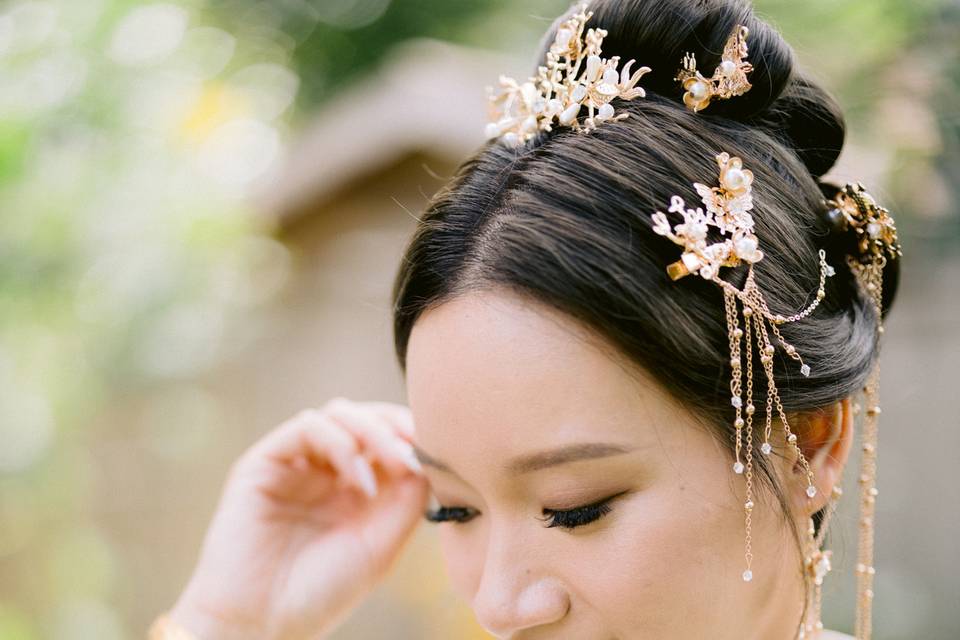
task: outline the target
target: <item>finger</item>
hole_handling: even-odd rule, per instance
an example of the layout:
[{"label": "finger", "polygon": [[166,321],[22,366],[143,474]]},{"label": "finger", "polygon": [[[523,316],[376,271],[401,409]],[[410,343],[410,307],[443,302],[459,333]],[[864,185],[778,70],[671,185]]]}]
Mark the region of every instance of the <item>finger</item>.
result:
[{"label": "finger", "polygon": [[407,406],[391,402],[377,401],[369,401],[367,404],[372,408],[388,419],[390,422],[405,439],[412,442],[415,435],[415,426],[412,413]]},{"label": "finger", "polygon": [[401,438],[390,423],[383,417],[363,403],[357,403],[341,398],[335,398],[328,403],[325,408],[326,413],[348,430],[363,444],[364,448],[372,453],[388,473],[399,476],[409,472],[420,474],[422,469],[414,454],[410,443]]},{"label": "finger", "polygon": [[326,464],[332,467],[341,484],[353,485],[369,496],[376,495],[376,483],[371,469],[360,453],[361,444],[356,437],[318,409],[305,409],[294,416],[269,433],[250,449],[246,457],[253,460],[266,459],[292,464],[298,459],[306,458],[315,466],[323,468]]}]

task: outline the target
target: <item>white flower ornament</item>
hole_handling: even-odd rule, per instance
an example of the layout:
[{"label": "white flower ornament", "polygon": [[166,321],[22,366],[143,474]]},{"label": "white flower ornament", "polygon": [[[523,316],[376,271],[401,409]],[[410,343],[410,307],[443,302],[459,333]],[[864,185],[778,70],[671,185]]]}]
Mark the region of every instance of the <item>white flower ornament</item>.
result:
[{"label": "white flower ornament", "polygon": [[[694,187],[701,197],[704,208],[689,209],[681,196],[673,196],[668,211],[682,214],[683,222],[671,227],[666,215],[660,211],[653,215],[654,231],[669,238],[684,249],[681,259],[668,267],[668,274],[675,280],[694,272],[709,280],[717,276],[722,266],[738,266],[742,262],[755,263],[763,258],[763,252],[759,250],[759,242],[753,232],[754,222],[748,211],[753,208],[752,193],[753,172],[743,168],[741,159],[724,152],[715,156],[720,168],[719,187],[709,187],[701,183],[694,183]],[[724,239],[709,244],[707,237],[710,226],[717,229]]]},{"label": "white flower ornament", "polygon": [[[629,114],[617,114],[611,102],[615,97],[627,100],[645,96],[645,90],[636,86],[642,76],[652,70],[644,65],[631,74],[632,59],[619,69],[620,58],[616,56],[606,59],[601,56],[601,44],[608,31],[594,28],[584,31],[586,23],[594,13],[585,11],[590,2],[582,2],[576,7],[572,16],[561,24],[546,57],[546,64],[539,67],[537,75],[522,83],[506,76],[500,76],[498,92],[488,86],[491,119],[485,130],[487,138],[496,139],[509,146],[519,146],[543,131],[551,131],[554,125],[568,126],[581,133],[588,133],[604,122],[626,119]],[[589,111],[582,124],[577,119],[584,107]]]},{"label": "white flower ornament", "polygon": [[[752,580],[750,536],[751,514],[754,507],[752,479],[754,472],[753,454],[754,386],[753,366],[755,353],[765,374],[767,390],[765,421],[760,452],[764,455],[772,454],[771,436],[775,409],[785,432],[784,441],[794,448],[796,456],[807,477],[806,495],[812,499],[817,493],[812,471],[784,412],[774,376],[775,343],[779,343],[786,357],[799,362],[802,376],[809,376],[812,372],[795,347],[784,338],[779,326],[808,317],[818,306],[825,295],[825,279],[835,272],[826,262],[825,250],[819,250],[820,276],[816,297],[804,310],[786,317],[771,311],[756,280],[753,266],[765,257],[754,231],[752,185],[755,175],[744,167],[741,159],[724,152],[715,155],[719,170],[719,187],[693,183],[703,207],[689,208],[682,197],[673,195],[668,212],[682,216],[682,221],[672,225],[666,213],[658,211],[651,216],[653,231],[683,247],[681,259],[667,266],[667,272],[673,281],[694,273],[723,287],[730,352],[730,387],[736,442],[733,472],[747,478],[745,509],[746,540],[744,581]],[[749,266],[742,289],[719,277],[721,267],[734,267],[745,263]],[[741,448],[745,448],[745,459],[741,461]]]}]

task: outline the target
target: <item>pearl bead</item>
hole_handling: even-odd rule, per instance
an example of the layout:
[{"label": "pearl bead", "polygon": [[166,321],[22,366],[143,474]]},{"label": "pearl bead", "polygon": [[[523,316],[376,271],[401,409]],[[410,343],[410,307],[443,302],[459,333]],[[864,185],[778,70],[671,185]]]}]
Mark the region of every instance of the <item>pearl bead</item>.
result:
[{"label": "pearl bead", "polygon": [[738,239],[735,243],[735,249],[738,256],[745,259],[752,256],[757,249],[758,243],[756,239],[752,237],[747,236]]},{"label": "pearl bead", "polygon": [[772,448],[770,444],[766,442],[762,444],[760,448],[762,453],[766,455],[767,455],[771,454]]},{"label": "pearl bead", "polygon": [[559,120],[562,125],[570,125],[575,121],[581,107],[580,103],[575,103],[571,105],[560,114]]},{"label": "pearl bead", "polygon": [[748,582],[752,580],[753,574],[752,576],[752,571],[748,569],[743,572],[742,577],[745,582]]},{"label": "pearl bead", "polygon": [[614,110],[613,106],[607,103],[602,105],[599,109],[597,117],[598,120],[608,120],[614,116]]},{"label": "pearl bead", "polygon": [[700,101],[707,97],[709,90],[708,85],[702,81],[698,81],[693,83],[688,90],[691,95],[695,100]]},{"label": "pearl bead", "polygon": [[740,462],[738,461],[733,464],[733,469],[736,474],[742,474],[744,470],[744,465]]},{"label": "pearl bead", "polygon": [[744,186],[746,182],[746,177],[742,171],[738,169],[730,169],[725,173],[724,182],[728,189],[735,190]]},{"label": "pearl bead", "polygon": [[724,60],[719,66],[720,73],[726,77],[730,77],[736,70],[736,64],[732,61],[728,60]]},{"label": "pearl bead", "polygon": [[816,487],[812,485],[811,485],[806,488],[806,493],[808,497],[812,498],[816,495],[817,491]]},{"label": "pearl bead", "polygon": [[590,55],[587,60],[586,79],[589,81],[594,81],[599,77],[602,63],[600,56],[594,55]]},{"label": "pearl bead", "polygon": [[606,70],[603,75],[603,82],[609,84],[616,85],[620,82],[620,77],[616,70],[611,68]]}]

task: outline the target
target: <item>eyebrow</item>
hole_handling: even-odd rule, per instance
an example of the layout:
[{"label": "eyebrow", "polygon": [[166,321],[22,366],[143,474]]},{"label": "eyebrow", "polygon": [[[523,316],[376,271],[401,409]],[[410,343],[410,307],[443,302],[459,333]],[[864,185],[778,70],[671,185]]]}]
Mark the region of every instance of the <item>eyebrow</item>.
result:
[{"label": "eyebrow", "polygon": [[[624,454],[632,452],[634,448],[614,443],[593,442],[595,443],[577,443],[523,455],[514,458],[507,463],[505,467],[506,472],[515,475],[528,473],[576,461],[601,458]],[[430,466],[442,471],[457,475],[449,465],[414,446],[414,451],[417,458],[422,464]]]}]

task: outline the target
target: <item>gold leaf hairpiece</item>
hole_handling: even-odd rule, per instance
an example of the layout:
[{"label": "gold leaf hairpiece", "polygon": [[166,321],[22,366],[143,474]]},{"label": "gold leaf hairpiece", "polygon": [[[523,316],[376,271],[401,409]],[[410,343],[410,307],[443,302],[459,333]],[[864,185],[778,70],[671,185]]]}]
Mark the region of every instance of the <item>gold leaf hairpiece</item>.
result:
[{"label": "gold leaf hairpiece", "polygon": [[675,79],[680,82],[685,90],[683,100],[687,107],[696,112],[706,108],[713,99],[726,99],[743,94],[753,88],[746,75],[753,70],[752,64],[745,61],[748,51],[746,40],[750,30],[746,27],[739,24],[726,42],[721,62],[716,68],[711,78],[704,77],[697,69],[695,54],[687,53],[683,59],[682,66]]},{"label": "gold leaf hairpiece", "polygon": [[[555,124],[572,127],[579,132],[587,133],[603,122],[627,118],[629,114],[616,114],[611,102],[615,97],[627,100],[645,96],[645,91],[636,85],[642,76],[650,71],[649,67],[641,67],[631,74],[631,67],[636,60],[631,60],[619,69],[620,56],[601,58],[601,46],[607,30],[591,28],[584,33],[585,25],[594,12],[585,10],[590,2],[582,2],[575,9],[573,15],[559,26],[556,37],[547,54],[546,65],[540,66],[537,74],[522,84],[506,76],[500,76],[498,92],[488,88],[492,120],[484,130],[488,139],[498,138],[509,146],[521,145],[543,131],[551,131]],[[581,126],[577,118],[584,106],[588,109],[588,116]]]}]

